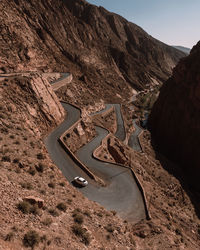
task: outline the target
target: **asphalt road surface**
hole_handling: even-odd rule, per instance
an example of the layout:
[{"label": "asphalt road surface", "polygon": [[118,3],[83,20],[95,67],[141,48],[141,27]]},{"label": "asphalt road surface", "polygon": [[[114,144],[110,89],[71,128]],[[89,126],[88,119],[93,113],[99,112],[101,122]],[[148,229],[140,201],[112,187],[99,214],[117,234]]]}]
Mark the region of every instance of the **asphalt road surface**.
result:
[{"label": "asphalt road surface", "polygon": [[130,136],[128,143],[128,145],[134,149],[135,150],[139,152],[143,151],[142,150],[142,149],[139,142],[138,136],[141,132],[142,130],[139,126],[138,127],[136,123],[137,119],[133,120],[133,122],[135,129],[134,133]]},{"label": "asphalt road surface", "polygon": [[[98,161],[92,157],[92,153],[95,148],[98,147],[102,139],[109,133],[104,129],[97,127],[96,128],[98,135],[90,142],[79,150],[77,154],[81,161],[87,165],[89,169],[103,178],[109,184],[105,187],[99,186],[91,180],[89,178],[73,161],[70,157],[63,149],[59,143],[58,139],[64,131],[65,131],[79,119],[80,115],[80,111],[72,106],[71,105],[62,103],[63,106],[67,112],[66,120],[52,132],[45,140],[46,147],[53,161],[61,170],[63,174],[71,184],[75,176],[82,176],[87,179],[89,183],[88,186],[78,189],[89,199],[97,202],[109,210],[115,210],[119,215],[121,217],[130,221],[136,222],[146,217],[143,199],[140,191],[129,169],[113,164]],[[123,119],[119,117],[118,121],[121,123],[118,125],[119,137],[123,137]],[[120,110],[116,113],[119,114]]]},{"label": "asphalt road surface", "polygon": [[62,75],[60,78],[49,83],[53,85],[54,84],[66,78],[71,74],[68,73],[64,73],[60,74]]}]

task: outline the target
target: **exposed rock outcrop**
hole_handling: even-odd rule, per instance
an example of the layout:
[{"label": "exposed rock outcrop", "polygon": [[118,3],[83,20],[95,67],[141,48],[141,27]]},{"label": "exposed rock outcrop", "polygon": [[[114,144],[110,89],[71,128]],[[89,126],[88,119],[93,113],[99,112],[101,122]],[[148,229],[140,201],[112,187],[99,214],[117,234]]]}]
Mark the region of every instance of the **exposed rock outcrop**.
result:
[{"label": "exposed rock outcrop", "polygon": [[190,178],[191,184],[200,189],[199,179],[200,177],[200,149],[199,145],[200,141],[200,70],[200,41],[196,46],[194,46],[190,54],[187,58],[182,59],[175,69],[173,75],[163,86],[158,99],[154,106],[149,120],[149,124],[158,148],[171,158],[179,162],[184,168]]},{"label": "exposed rock outcrop", "polygon": [[2,99],[1,103],[4,105],[4,100],[9,99],[9,106],[6,108],[11,110],[16,113],[21,113],[23,117],[23,126],[28,129],[36,136],[40,136],[40,135],[45,133],[49,128],[59,124],[64,117],[65,113],[63,108],[59,101],[58,97],[56,95],[53,91],[48,81],[44,78],[43,78],[38,74],[34,74],[29,77],[20,77],[12,78],[4,80],[0,83],[4,85],[4,88],[1,88],[0,91]]},{"label": "exposed rock outcrop", "polygon": [[131,95],[129,84],[137,89],[142,89],[148,84],[154,84],[155,81],[161,82],[169,77],[172,69],[180,58],[184,56],[185,54],[177,50],[158,41],[150,36],[141,28],[118,15],[109,12],[103,8],[92,5],[83,0],[54,1],[50,0],[28,1],[18,0],[14,1],[2,0],[0,3],[1,14],[0,15],[0,51],[1,55],[0,72],[5,72],[37,70],[47,71],[70,72],[79,77],[85,88],[90,88],[92,93],[97,93],[95,98],[104,97],[113,97],[113,93],[126,98]]}]

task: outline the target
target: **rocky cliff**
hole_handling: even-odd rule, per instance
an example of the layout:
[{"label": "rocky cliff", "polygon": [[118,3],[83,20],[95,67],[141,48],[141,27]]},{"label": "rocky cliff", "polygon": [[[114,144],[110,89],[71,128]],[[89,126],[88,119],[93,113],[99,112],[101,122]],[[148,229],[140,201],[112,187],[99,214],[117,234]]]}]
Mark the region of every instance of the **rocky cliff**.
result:
[{"label": "rocky cliff", "polygon": [[113,96],[113,92],[126,96],[130,94],[129,84],[136,89],[142,89],[148,84],[155,84],[155,82],[161,82],[169,77],[172,69],[179,60],[185,54],[177,50],[158,41],[150,36],[141,28],[118,15],[109,12],[102,7],[98,7],[90,4],[83,0],[54,1],[50,0],[29,1],[19,0],[10,1],[6,0],[0,2],[1,15],[0,13],[0,51],[1,55],[0,68],[0,72],[26,71],[30,70],[55,71],[70,71],[79,77],[84,84],[94,92],[98,88],[99,95],[105,96],[104,90],[106,89],[106,95]]},{"label": "rocky cliff", "polygon": [[[49,128],[59,124],[64,118],[65,113],[63,108],[60,103],[58,98],[53,91],[48,81],[39,74],[33,74],[29,77],[21,77],[21,76],[6,78],[7,79],[0,78],[0,82],[2,86],[0,90],[1,96],[1,104],[10,111],[12,112],[12,116],[19,115],[24,118],[20,119],[23,127],[27,129],[36,136],[40,136],[47,132]],[[5,124],[6,128],[8,126]]]},{"label": "rocky cliff", "polygon": [[200,189],[199,179],[200,177],[200,149],[199,145],[200,139],[200,73],[200,41],[195,47],[194,46],[189,56],[181,60],[174,70],[173,75],[163,86],[158,99],[153,108],[149,121],[149,125],[151,129],[158,148],[168,155],[171,158],[179,162],[183,166],[191,180],[191,183]]}]

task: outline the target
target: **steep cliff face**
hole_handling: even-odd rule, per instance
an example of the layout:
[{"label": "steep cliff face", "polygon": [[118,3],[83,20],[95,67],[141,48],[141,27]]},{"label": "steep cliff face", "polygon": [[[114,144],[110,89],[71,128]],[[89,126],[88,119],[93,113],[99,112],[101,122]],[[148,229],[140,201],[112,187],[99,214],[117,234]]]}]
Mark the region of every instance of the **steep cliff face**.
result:
[{"label": "steep cliff face", "polygon": [[[5,72],[34,70],[51,71],[69,71],[80,77],[83,75],[87,76],[86,84],[91,88],[99,85],[103,88],[108,90],[107,96],[113,94],[113,90],[125,96],[129,94],[129,84],[138,89],[142,89],[147,85],[157,81],[160,82],[167,79],[178,60],[186,54],[177,50],[158,41],[150,36],[138,26],[129,22],[120,16],[109,12],[103,8],[92,5],[83,0],[70,0],[66,1],[41,0],[37,1],[33,0],[28,1],[18,0],[13,1],[3,0],[0,3],[1,14],[0,15],[0,50],[1,54],[0,71]],[[103,95],[102,91],[97,92]]]},{"label": "steep cliff face", "polygon": [[[56,96],[47,80],[43,78],[38,74],[34,74],[29,77],[18,77],[2,80],[0,79],[1,86],[0,90],[1,96],[1,105],[4,106],[7,112],[11,112],[13,117],[15,116],[15,121],[20,120],[23,125],[23,127],[31,132],[34,136],[38,137],[47,132],[49,128],[59,124],[64,117],[65,113],[63,108],[59,101],[58,97]],[[20,119],[16,117],[20,117]]]},{"label": "steep cliff face", "polygon": [[149,125],[159,149],[166,153],[170,157],[178,161],[184,168],[188,174],[193,185],[200,189],[199,179],[200,177],[200,149],[199,145],[200,139],[200,68],[200,41],[195,47],[194,46],[189,56],[181,60],[175,69],[173,75],[163,86],[158,99],[153,108],[149,121]]}]

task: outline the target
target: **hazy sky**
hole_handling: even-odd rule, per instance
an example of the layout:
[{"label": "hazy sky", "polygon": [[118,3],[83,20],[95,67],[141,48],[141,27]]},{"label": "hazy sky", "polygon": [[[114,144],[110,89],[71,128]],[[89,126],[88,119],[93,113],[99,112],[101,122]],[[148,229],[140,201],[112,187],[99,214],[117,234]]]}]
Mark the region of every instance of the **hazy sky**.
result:
[{"label": "hazy sky", "polygon": [[200,40],[200,0],[86,0],[89,2],[98,6],[102,6],[111,11],[117,13],[121,15],[130,21],[135,23],[140,26],[151,35],[156,38],[170,45],[179,45],[191,48],[194,45]]}]

